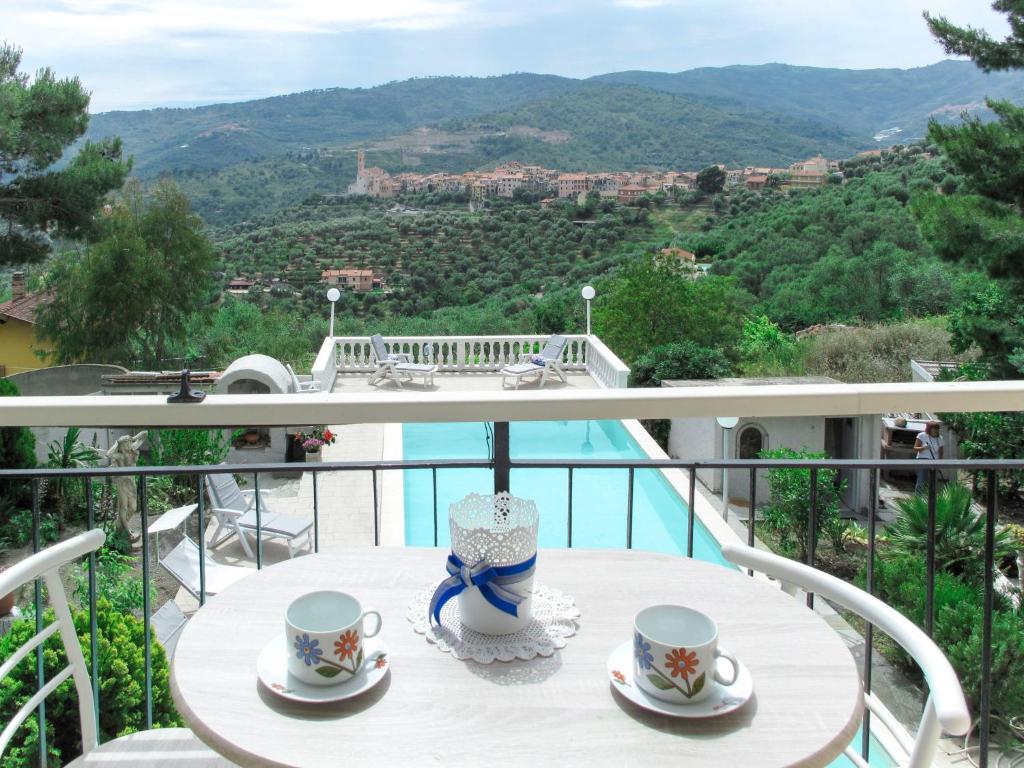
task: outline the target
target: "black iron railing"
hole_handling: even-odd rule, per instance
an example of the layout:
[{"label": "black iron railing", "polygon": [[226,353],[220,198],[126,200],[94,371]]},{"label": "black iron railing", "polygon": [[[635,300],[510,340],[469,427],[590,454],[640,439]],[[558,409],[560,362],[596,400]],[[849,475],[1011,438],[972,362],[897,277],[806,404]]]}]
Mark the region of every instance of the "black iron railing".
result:
[{"label": "black iron railing", "polygon": [[[496,471],[496,485],[507,485],[509,472],[520,469],[566,470],[568,492],[565,547],[573,547],[574,520],[573,487],[577,470],[603,470],[627,473],[627,493],[622,501],[626,548],[632,548],[636,470],[683,470],[689,474],[685,521],[687,557],[693,557],[697,474],[702,470],[747,470],[749,478],[746,529],[747,544],[754,545],[756,533],[755,514],[758,472],[783,469],[800,469],[809,471],[807,565],[815,566],[819,534],[817,486],[819,472],[829,470],[870,473],[870,492],[867,512],[866,591],[874,592],[878,531],[877,509],[879,472],[883,470],[916,471],[923,463],[910,461],[772,459],[768,460],[711,460],[707,461],[611,459],[504,459],[498,462],[491,459],[333,462],[156,467],[0,470],[0,482],[20,480],[32,483],[32,551],[42,549],[40,530],[40,483],[73,477],[86,482],[87,526],[97,527],[92,490],[96,479],[130,476],[136,478],[141,525],[146,724],[153,723],[152,640],[150,594],[151,585],[147,479],[164,476],[195,476],[200,538],[199,601],[203,605],[206,595],[206,508],[203,480],[210,475],[229,473],[252,478],[256,521],[256,568],[263,568],[260,474],[296,475],[312,473],[313,550],[319,551],[321,502],[317,479],[324,473],[369,473],[372,487],[373,543],[381,545],[381,515],[378,479],[383,471],[431,472],[433,541],[438,544],[438,469],[487,469]],[[1024,460],[928,461],[928,512],[924,630],[933,632],[936,567],[935,543],[937,488],[941,471],[980,473],[986,478],[984,555],[983,644],[979,710],[979,766],[987,766],[991,717],[992,631],[995,593],[995,538],[998,496],[996,483],[999,473],[1024,471]],[[95,553],[88,555],[88,600],[92,680],[97,719],[99,715],[100,687],[97,647],[97,564]],[[873,626],[866,625],[863,676],[865,692],[871,692],[874,640]],[[39,706],[40,764],[46,765],[46,702]],[[42,590],[37,581],[33,596],[37,631],[43,627]],[[861,752],[866,761],[869,748],[870,712],[865,708]],[[42,645],[36,652],[36,681],[39,688],[45,684]],[[807,604],[813,608],[814,594],[807,595]]]}]

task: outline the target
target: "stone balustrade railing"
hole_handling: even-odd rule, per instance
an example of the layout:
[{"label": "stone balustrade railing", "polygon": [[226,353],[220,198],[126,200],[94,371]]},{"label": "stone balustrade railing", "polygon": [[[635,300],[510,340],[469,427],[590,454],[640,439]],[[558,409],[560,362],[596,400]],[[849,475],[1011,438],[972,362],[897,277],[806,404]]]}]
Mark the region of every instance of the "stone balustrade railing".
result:
[{"label": "stone balustrade railing", "polygon": [[625,389],[628,385],[630,370],[598,337],[591,335],[588,339],[586,368],[591,377],[605,388],[612,389]]},{"label": "stone balustrade railing", "polygon": [[[389,353],[405,353],[414,362],[429,362],[437,365],[439,371],[456,372],[498,371],[504,366],[518,362],[521,355],[538,354],[548,340],[548,335],[498,335],[492,336],[388,336],[384,341]],[[375,369],[374,357],[369,337],[335,337],[337,373],[369,372]],[[568,335],[562,365],[567,370],[587,370],[587,356],[588,340],[585,335]]]}]

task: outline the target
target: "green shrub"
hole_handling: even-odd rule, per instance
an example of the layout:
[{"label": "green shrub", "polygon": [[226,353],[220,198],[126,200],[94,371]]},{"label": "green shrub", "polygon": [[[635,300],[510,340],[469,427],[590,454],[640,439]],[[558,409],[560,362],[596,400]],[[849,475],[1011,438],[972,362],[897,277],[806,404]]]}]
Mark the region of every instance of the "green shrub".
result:
[{"label": "green shrub", "polygon": [[[764,525],[775,532],[784,553],[806,561],[810,505],[810,469],[782,468],[768,471],[770,499],[764,511]],[[844,549],[844,536],[846,528],[839,515],[839,503],[847,481],[837,482],[837,471],[833,469],[819,469],[817,473],[817,491],[816,512],[818,533],[825,533],[837,553]],[[822,459],[826,454],[786,448],[760,451],[759,457],[766,459]]]},{"label": "green shrub", "polygon": [[631,376],[631,385],[637,387],[660,387],[662,381],[673,379],[715,379],[729,376],[733,372],[731,363],[720,350],[704,346],[688,340],[657,346],[638,358],[633,366]]},{"label": "green shrub", "polygon": [[[32,541],[33,523],[31,510],[16,507],[9,496],[5,495],[0,498],[0,545],[14,547],[22,547],[27,545]],[[40,519],[40,540],[43,545],[55,542],[59,538],[60,524],[59,519],[53,515],[41,512]]]},{"label": "green shrub", "polygon": [[[984,575],[985,517],[974,515],[971,490],[958,483],[951,483],[937,495],[935,511],[935,562],[938,569],[963,576],[970,584],[982,584]],[[887,531],[893,553],[925,558],[928,547],[928,499],[926,494],[916,494],[910,497],[896,500],[897,516]],[[997,562],[1013,552],[1007,531],[997,530],[995,540],[995,558]]]},{"label": "green shrub", "polygon": [[[956,671],[971,706],[976,713],[980,696],[983,587],[969,585],[953,573],[937,570],[935,576],[933,637]],[[997,592],[994,606],[992,656],[992,695],[993,711],[1008,716],[1024,713],[1024,622],[1005,596]],[[926,567],[923,557],[888,553],[877,558],[874,577],[874,594],[918,625],[924,627],[926,603]],[[897,649],[890,659],[907,670],[917,669],[903,649]],[[859,579],[860,586],[865,586],[865,575],[862,570]]]},{"label": "green shrub", "polygon": [[[143,594],[142,580],[135,570],[140,558],[124,554],[116,548],[105,547],[97,554],[96,571],[96,586],[97,596],[109,601],[113,610],[123,613],[131,613],[138,617],[142,616]],[[84,603],[88,598],[88,562],[84,561],[72,574],[74,597]],[[150,582],[150,599],[155,602],[157,596],[156,587]]]},{"label": "green shrub", "polygon": [[[100,599],[97,605],[100,698],[100,736],[103,741],[146,728],[143,622],[128,614],[116,612],[107,600]],[[77,696],[70,678],[46,698],[46,731],[50,764],[66,764],[82,751]],[[35,654],[29,654],[0,685],[0,722],[8,722],[18,709],[36,690]],[[169,669],[163,648],[155,641],[152,646],[153,725],[157,727],[170,727],[183,725],[171,699],[169,688]],[[20,768],[38,764],[38,726],[34,714],[15,734],[0,763],[1,768]],[[0,640],[0,663],[36,633],[34,621],[19,621]],[[44,654],[45,677],[51,680],[66,664],[66,656],[57,636],[46,640]],[[90,662],[88,611],[73,610],[74,621],[88,666]],[[45,618],[48,623],[53,620],[53,611],[48,609]]]},{"label": "green shrub", "polygon": [[[215,465],[224,461],[231,446],[231,433],[225,430],[181,429],[160,429],[149,431],[150,453],[148,463],[158,466]],[[170,479],[169,484],[157,482],[152,489],[157,499],[164,499],[169,506],[196,501],[197,478],[193,475],[177,475]]]},{"label": "green shrub", "polygon": [[[958,603],[944,606],[936,612],[934,638],[957,672],[966,697],[973,711],[979,711],[981,689],[983,620],[982,605],[975,603]],[[1005,610],[998,610],[993,614],[991,691],[993,712],[1006,716],[1020,716],[1024,711],[1024,622],[1019,614]]]}]

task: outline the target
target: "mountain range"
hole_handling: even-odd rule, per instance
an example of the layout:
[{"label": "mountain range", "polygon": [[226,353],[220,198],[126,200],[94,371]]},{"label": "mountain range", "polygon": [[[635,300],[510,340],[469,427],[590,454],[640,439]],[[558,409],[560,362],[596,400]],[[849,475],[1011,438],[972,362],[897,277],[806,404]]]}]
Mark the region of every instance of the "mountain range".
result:
[{"label": "mountain range", "polygon": [[[985,74],[966,61],[947,61],[915,69],[840,70],[774,64],[694,69],[676,73],[635,71],[612,73],[585,79],[522,73],[485,78],[439,77],[413,79],[365,89],[332,88],[244,102],[196,107],[93,114],[86,138],[120,135],[142,178],[171,172],[199,192],[198,207],[207,218],[222,219],[225,198],[249,199],[245,185],[288,184],[274,204],[288,204],[315,191],[342,191],[353,175],[352,149],[366,148],[369,161],[392,171],[469,170],[514,158],[568,170],[658,168],[697,169],[715,161],[736,165],[783,165],[814,153],[840,158],[879,144],[872,136],[885,129],[900,128],[887,143],[923,136],[929,120],[957,121],[963,111],[985,114],[985,97],[1024,101],[1024,76],[1016,72]],[[226,219],[246,214],[246,204],[239,204]]]}]

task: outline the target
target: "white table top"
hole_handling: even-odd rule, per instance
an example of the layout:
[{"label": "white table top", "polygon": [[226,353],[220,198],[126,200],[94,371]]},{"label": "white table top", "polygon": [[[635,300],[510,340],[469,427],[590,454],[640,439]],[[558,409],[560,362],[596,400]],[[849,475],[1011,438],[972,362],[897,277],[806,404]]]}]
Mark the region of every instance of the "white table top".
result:
[{"label": "white table top", "polygon": [[[674,556],[623,550],[542,550],[538,557],[538,580],[574,596],[582,614],[578,633],[553,657],[486,665],[456,660],[414,633],[405,615],[414,595],[444,577],[445,550],[417,548],[362,548],[296,558],[265,569],[223,590],[194,616],[182,634],[173,663],[171,689],[179,711],[201,740],[242,766],[342,766],[607,765],[764,766],[826,766],[852,740],[861,718],[861,683],[853,659],[839,636],[815,613],[771,585],[716,565]],[[639,608],[662,602],[686,604],[711,614],[720,626],[720,642],[745,663],[754,679],[754,698],[736,713],[703,721],[671,719],[642,710],[612,692],[605,668],[610,650],[632,638],[632,620]],[[255,673],[256,659],[267,642],[282,631],[285,606],[299,594],[327,587],[347,591],[382,613],[391,668],[388,677],[369,693],[352,700],[317,707],[286,702],[260,686]]]}]

